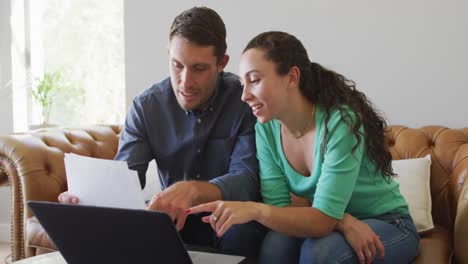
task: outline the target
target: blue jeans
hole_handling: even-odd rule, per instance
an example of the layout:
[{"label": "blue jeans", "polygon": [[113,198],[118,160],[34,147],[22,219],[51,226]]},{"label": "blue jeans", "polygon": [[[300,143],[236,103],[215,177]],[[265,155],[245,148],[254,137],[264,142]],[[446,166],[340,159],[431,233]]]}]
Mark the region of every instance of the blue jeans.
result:
[{"label": "blue jeans", "polygon": [[254,221],[239,225],[233,225],[222,237],[217,237],[210,224],[205,223],[201,221],[201,217],[207,214],[200,214],[196,215],[189,215],[183,229],[179,232],[185,244],[188,244],[188,249],[215,252],[244,256],[250,259],[256,259],[264,238],[268,230],[262,225]]},{"label": "blue jeans", "polygon": [[[259,258],[261,263],[355,263],[359,263],[357,255],[341,233],[335,231],[325,237],[317,238],[301,238],[293,237],[274,231],[270,231],[266,236],[263,243]],[[415,225],[409,216],[402,216],[398,214],[388,214],[373,218],[360,220],[369,225],[372,230],[380,237],[381,241],[385,248],[385,257],[383,261],[379,260],[378,256],[374,259],[373,263],[409,263],[417,256],[419,245],[419,236],[416,231]]]}]

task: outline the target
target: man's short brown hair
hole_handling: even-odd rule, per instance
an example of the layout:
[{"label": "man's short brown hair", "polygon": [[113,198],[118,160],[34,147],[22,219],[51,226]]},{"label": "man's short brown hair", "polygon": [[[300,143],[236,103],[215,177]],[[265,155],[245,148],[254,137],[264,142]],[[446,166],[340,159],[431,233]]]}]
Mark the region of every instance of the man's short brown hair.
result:
[{"label": "man's short brown hair", "polygon": [[224,22],[218,14],[212,9],[205,7],[194,7],[183,12],[175,18],[170,29],[169,40],[172,40],[173,36],[178,36],[196,44],[204,46],[215,46],[215,55],[218,61],[222,59],[226,52],[227,47],[226,40],[226,30]]}]

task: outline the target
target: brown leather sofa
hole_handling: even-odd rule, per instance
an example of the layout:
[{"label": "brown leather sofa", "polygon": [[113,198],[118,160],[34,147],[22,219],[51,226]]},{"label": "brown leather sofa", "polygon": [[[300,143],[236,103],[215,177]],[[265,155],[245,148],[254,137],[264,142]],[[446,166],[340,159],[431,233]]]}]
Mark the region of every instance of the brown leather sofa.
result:
[{"label": "brown leather sofa", "polygon": [[[0,185],[10,185],[12,190],[11,211],[12,260],[16,260],[55,250],[54,246],[25,204],[27,200],[43,200],[56,202],[59,194],[67,189],[63,157],[65,152],[100,158],[112,159],[117,151],[120,126],[93,126],[84,128],[54,128],[0,137]],[[390,126],[387,132],[387,143],[394,159],[404,159],[422,157],[431,153],[431,188],[433,211],[433,218],[436,228],[422,235],[420,253],[413,263],[468,263],[468,127],[463,129],[451,129],[439,126],[430,126],[417,129],[413,129],[402,126]]]}]

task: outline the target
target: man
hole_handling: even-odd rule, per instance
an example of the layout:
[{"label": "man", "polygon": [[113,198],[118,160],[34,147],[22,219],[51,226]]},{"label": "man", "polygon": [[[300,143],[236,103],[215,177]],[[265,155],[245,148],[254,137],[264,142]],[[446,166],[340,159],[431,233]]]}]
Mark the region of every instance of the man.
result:
[{"label": "man", "polygon": [[[252,257],[256,256],[265,232],[264,227],[255,222],[234,226],[223,237],[217,237],[210,225],[203,223],[200,215],[187,217],[185,210],[195,205],[217,200],[257,200],[259,196],[258,166],[255,154],[255,144],[254,125],[256,121],[248,105],[241,101],[242,88],[237,76],[223,71],[228,62],[225,27],[223,21],[215,11],[205,7],[196,7],[185,11],[175,18],[170,30],[168,51],[169,59],[170,77],[154,85],[135,98],[126,119],[125,127],[121,134],[118,153],[114,159],[127,161],[129,168],[137,171],[143,188],[145,184],[145,175],[149,162],[155,158],[158,168],[163,191],[153,197],[148,206],[148,210],[160,210],[165,212],[171,217],[185,242],[189,244],[216,247],[222,252]],[[59,201],[66,203],[78,203],[78,198],[63,192],[59,197]],[[212,216],[212,221],[216,221],[216,217]]]}]

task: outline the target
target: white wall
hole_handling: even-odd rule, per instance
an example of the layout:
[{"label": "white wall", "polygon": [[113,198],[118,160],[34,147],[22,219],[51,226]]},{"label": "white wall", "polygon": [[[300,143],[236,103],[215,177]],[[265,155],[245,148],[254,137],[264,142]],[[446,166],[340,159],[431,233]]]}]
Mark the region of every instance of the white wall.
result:
[{"label": "white wall", "polygon": [[168,31],[174,17],[189,7],[206,5],[216,10],[224,20],[228,33],[228,53],[232,56],[227,70],[237,72],[238,58],[243,48],[250,39],[260,32],[268,30],[280,30],[289,32],[297,36],[307,48],[311,59],[339,72],[357,82],[359,89],[367,94],[379,109],[383,111],[390,124],[403,124],[415,127],[432,124],[445,125],[451,127],[468,127],[468,111],[466,107],[468,88],[465,80],[468,70],[468,1],[403,0],[387,1],[358,0],[348,1],[331,0],[309,1],[305,0],[277,1],[260,0],[252,1],[141,1],[125,1],[125,32],[127,107],[131,102],[132,98],[153,83],[168,75],[168,67],[166,46]]},{"label": "white wall", "polygon": [[[11,38],[10,21],[10,17],[9,13],[10,7],[10,1],[0,1],[0,135],[11,133],[13,130],[13,116],[11,98],[11,94],[5,86],[5,83],[11,79],[11,63],[10,42]],[[0,241],[10,241],[10,231],[9,227],[10,217],[10,191],[8,187],[0,187]]]}]

